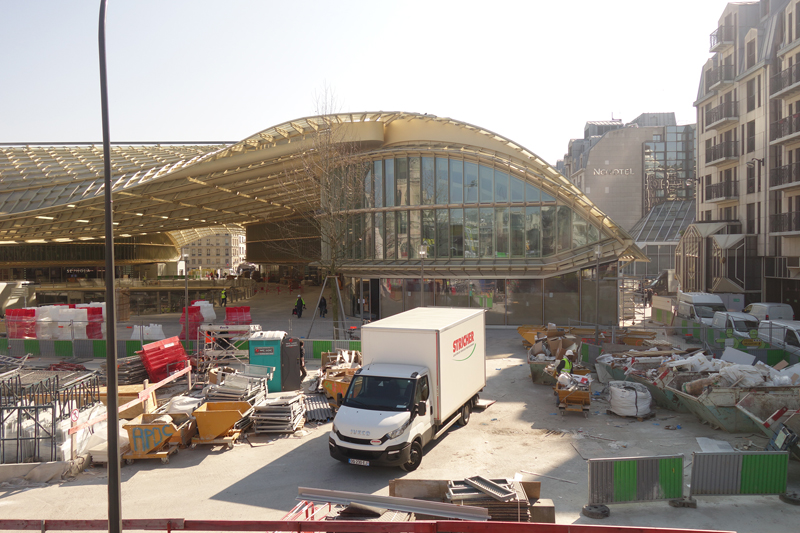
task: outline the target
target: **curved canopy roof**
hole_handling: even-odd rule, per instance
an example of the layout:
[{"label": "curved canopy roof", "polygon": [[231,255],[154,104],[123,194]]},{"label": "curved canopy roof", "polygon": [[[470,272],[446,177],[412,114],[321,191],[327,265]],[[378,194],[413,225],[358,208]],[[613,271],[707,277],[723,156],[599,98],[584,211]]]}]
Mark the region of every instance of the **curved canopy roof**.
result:
[{"label": "curved canopy roof", "polygon": [[[353,141],[359,142],[365,157],[401,146],[410,150],[455,149],[474,156],[500,159],[563,203],[567,203],[601,228],[602,232],[626,247],[632,243],[631,237],[599,210],[579,189],[533,152],[494,132],[461,121],[424,114],[397,112],[364,112],[306,117],[274,126],[231,145],[155,145],[113,146],[112,155],[115,235],[125,236],[167,231],[179,246],[198,237],[195,228],[242,226],[285,218],[313,206],[318,199],[316,190],[300,173],[292,191],[281,186],[280,179],[296,163],[298,152],[311,147],[310,140],[318,130],[345,124]],[[101,146],[0,146],[0,243],[61,242],[102,238],[104,234],[103,183],[103,151]]]}]

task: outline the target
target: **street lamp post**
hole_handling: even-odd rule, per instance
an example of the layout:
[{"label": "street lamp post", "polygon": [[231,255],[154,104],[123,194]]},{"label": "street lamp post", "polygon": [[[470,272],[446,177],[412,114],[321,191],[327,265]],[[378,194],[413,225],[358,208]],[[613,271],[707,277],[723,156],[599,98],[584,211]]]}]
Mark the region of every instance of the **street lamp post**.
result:
[{"label": "street lamp post", "polygon": [[421,307],[425,307],[424,296],[425,292],[424,271],[424,260],[427,254],[427,245],[423,244],[419,248],[419,253],[421,260],[421,283],[420,287],[421,291]]},{"label": "street lamp post", "polygon": [[597,245],[595,250],[596,262],[596,283],[595,298],[596,296],[595,305],[595,345],[599,347],[599,315],[600,293],[600,259],[602,252],[602,245]]},{"label": "street lamp post", "polygon": [[182,248],[182,255],[184,263],[184,269],[183,267],[185,282],[185,295],[184,320],[185,324],[184,328],[185,339],[188,343],[189,340],[188,335],[188,317],[189,313],[188,308],[189,304],[188,285],[188,255],[185,250],[185,248]]}]

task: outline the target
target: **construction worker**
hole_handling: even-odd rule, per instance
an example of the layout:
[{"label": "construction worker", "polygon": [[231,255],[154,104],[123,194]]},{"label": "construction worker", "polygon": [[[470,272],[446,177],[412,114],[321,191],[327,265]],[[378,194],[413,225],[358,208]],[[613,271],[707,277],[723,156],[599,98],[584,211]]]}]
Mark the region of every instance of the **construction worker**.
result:
[{"label": "construction worker", "polygon": [[561,372],[565,372],[571,374],[573,370],[575,357],[573,350],[567,350],[564,356],[559,363],[556,368],[556,375],[560,374]]},{"label": "construction worker", "polygon": [[226,307],[227,301],[227,293],[225,288],[223,288],[220,294],[221,301],[221,305],[222,307]]},{"label": "construction worker", "polygon": [[303,309],[305,309],[305,303],[300,294],[298,294],[297,299],[295,303],[295,308],[298,319],[301,318]]}]

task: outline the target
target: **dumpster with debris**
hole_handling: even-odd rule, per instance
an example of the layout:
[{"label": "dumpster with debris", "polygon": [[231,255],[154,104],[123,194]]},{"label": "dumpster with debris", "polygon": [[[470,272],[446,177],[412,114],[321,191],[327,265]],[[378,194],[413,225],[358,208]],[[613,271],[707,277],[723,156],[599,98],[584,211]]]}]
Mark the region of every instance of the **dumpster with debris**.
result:
[{"label": "dumpster with debris", "polygon": [[143,413],[124,426],[129,436],[130,451],[121,457],[130,465],[137,459],[160,459],[166,465],[169,461],[169,455],[177,453],[179,446],[188,444],[192,432],[195,428],[193,419],[186,417],[176,419],[167,414],[153,414]]}]

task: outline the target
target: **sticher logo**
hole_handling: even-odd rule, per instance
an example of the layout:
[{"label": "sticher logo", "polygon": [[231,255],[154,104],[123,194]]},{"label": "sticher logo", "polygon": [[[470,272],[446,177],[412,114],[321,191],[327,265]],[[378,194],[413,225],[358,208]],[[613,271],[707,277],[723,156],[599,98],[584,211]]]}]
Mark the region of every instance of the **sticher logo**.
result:
[{"label": "sticher logo", "polygon": [[476,346],[474,338],[474,331],[473,331],[465,335],[454,340],[453,345],[453,359],[457,361],[463,361],[469,358],[474,353]]}]

